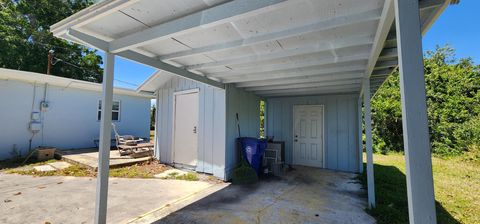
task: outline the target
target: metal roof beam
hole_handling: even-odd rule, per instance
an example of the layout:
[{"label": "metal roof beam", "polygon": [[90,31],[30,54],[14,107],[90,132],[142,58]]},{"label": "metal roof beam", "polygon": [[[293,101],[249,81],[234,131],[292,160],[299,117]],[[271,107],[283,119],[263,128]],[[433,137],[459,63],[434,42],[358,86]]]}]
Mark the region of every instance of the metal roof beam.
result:
[{"label": "metal roof beam", "polygon": [[220,78],[224,77],[242,75],[240,76],[264,72],[269,72],[300,68],[319,66],[328,65],[334,65],[338,63],[347,63],[366,62],[368,59],[368,54],[359,54],[355,55],[351,55],[340,57],[334,57],[326,58],[318,60],[300,61],[294,61],[290,63],[274,64],[268,64],[259,66],[255,66],[244,68],[235,69],[230,72],[213,73],[209,73],[211,76]]},{"label": "metal roof beam", "polygon": [[360,84],[362,80],[358,79],[348,79],[346,80],[333,81],[321,82],[312,82],[300,84],[293,84],[279,85],[271,86],[253,87],[245,88],[246,91],[255,91],[276,90],[298,89],[299,89],[315,87],[323,87],[340,86],[354,84]]},{"label": "metal roof beam", "polygon": [[387,60],[395,58],[397,58],[398,55],[397,48],[384,48],[381,53],[378,60]]},{"label": "metal roof beam", "polygon": [[254,0],[235,0],[223,4],[200,11],[177,19],[166,22],[148,29],[125,36],[112,41],[109,50],[114,53],[116,53],[164,39],[170,38],[174,36],[184,34],[195,30],[217,25],[249,16],[266,12],[277,8],[279,3],[286,2],[286,0],[264,0],[260,1]]},{"label": "metal roof beam", "polygon": [[142,63],[149,66],[165,71],[175,74],[188,79],[196,81],[213,86],[218,88],[225,89],[225,85],[222,83],[198,74],[193,73],[182,68],[176,67],[172,65],[168,64],[157,59],[146,56],[142,54],[131,51],[126,51],[116,54],[127,59]]},{"label": "metal roof beam", "polygon": [[222,50],[239,47],[247,46],[268,41],[282,39],[299,35],[333,29],[344,26],[356,24],[369,21],[378,20],[380,12],[379,8],[360,13],[346,16],[337,17],[327,20],[323,20],[315,23],[300,27],[255,36],[249,38],[211,45],[207,46],[160,56],[160,60],[169,60],[177,58],[184,57]]},{"label": "metal roof beam", "polygon": [[371,77],[381,77],[388,76],[392,73],[394,69],[388,68],[386,69],[382,69],[374,70],[372,73]]},{"label": "metal roof beam", "polygon": [[213,67],[217,67],[229,65],[242,64],[270,60],[279,59],[287,57],[297,56],[317,53],[330,52],[334,49],[340,49],[345,48],[363,46],[372,44],[372,38],[368,35],[363,35],[361,36],[354,36],[338,42],[334,40],[325,41],[325,44],[317,44],[301,48],[291,49],[282,50],[282,51],[265,54],[249,56],[240,57],[213,62],[193,65],[188,66],[184,67],[188,70],[195,70]]},{"label": "metal roof beam", "polygon": [[269,97],[284,97],[303,96],[322,95],[342,94],[350,94],[348,93],[354,94],[358,94],[359,90],[355,89],[338,89],[336,90],[317,91],[298,93],[282,93],[274,94],[260,95],[260,96],[268,98]]},{"label": "metal roof beam", "polygon": [[225,77],[223,80],[224,83],[238,83],[255,81],[256,82],[269,80],[269,81],[277,79],[290,78],[327,75],[336,74],[331,78],[335,79],[335,75],[337,75],[340,73],[353,72],[357,72],[364,69],[365,65],[347,65],[345,66],[330,68],[297,69],[284,71],[279,71],[271,73],[260,73],[230,77]]},{"label": "metal roof beam", "polygon": [[[198,75],[181,68],[176,67],[172,65],[165,63],[154,58],[149,57],[142,54],[131,51],[126,51],[115,54],[130,60],[145,64],[146,65],[165,71],[181,76],[185,78],[203,83],[219,88],[224,89],[226,86],[222,83],[208,78],[204,76]],[[82,43],[92,47],[106,51],[108,48],[108,43],[95,37],[90,36],[72,29],[71,29],[66,33],[71,37]]]},{"label": "metal roof beam", "polygon": [[419,3],[419,8],[420,10],[424,10],[440,6],[440,5],[444,4],[445,0],[420,0]]},{"label": "metal roof beam", "polygon": [[66,35],[70,37],[75,40],[75,42],[89,46],[93,48],[101,50],[106,52],[108,49],[108,42],[102,40],[84,33],[73,29],[68,29],[66,33]]},{"label": "metal roof beam", "polygon": [[374,42],[365,73],[366,78],[370,77],[371,74],[374,69],[383,47],[384,43],[387,38],[389,32],[394,20],[394,7],[393,0],[385,0],[384,6],[381,17],[375,36]]},{"label": "metal roof beam", "polygon": [[236,84],[236,87],[242,88],[257,87],[263,87],[281,85],[285,85],[302,84],[316,82],[324,82],[344,80],[348,80],[360,78],[362,77],[362,71],[358,70],[359,71],[347,72],[337,73],[323,74],[319,74],[306,76],[291,78],[283,78],[267,80],[263,81],[259,81],[241,82]]},{"label": "metal roof beam", "polygon": [[376,70],[381,69],[390,68],[398,66],[398,60],[394,59],[396,60],[382,61],[378,61],[375,66],[374,69]]},{"label": "metal roof beam", "polygon": [[296,89],[276,90],[255,91],[254,93],[258,95],[267,95],[285,93],[289,93],[287,94],[294,93],[306,93],[322,91],[326,91],[347,90],[351,90],[360,89],[360,84],[351,84],[349,85],[334,86],[324,87],[302,88]]}]

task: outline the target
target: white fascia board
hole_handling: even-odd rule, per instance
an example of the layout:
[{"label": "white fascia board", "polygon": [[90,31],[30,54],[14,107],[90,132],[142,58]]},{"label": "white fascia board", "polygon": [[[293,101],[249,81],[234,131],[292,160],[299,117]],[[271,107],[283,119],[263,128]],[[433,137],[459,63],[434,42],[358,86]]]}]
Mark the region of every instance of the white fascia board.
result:
[{"label": "white fascia board", "polygon": [[278,3],[286,2],[286,0],[264,0],[260,1],[256,0],[235,0],[210,8],[158,25],[154,27],[119,38],[111,42],[109,50],[111,52],[116,53],[154,42],[160,40],[170,38],[174,36],[183,34],[197,30],[214,26],[220,24],[254,15],[263,13],[284,5]]},{"label": "white fascia board", "polygon": [[338,17],[326,20],[322,20],[305,26],[294,28],[284,30],[251,37],[249,38],[211,45],[207,46],[160,56],[160,60],[168,60],[211,52],[234,48],[247,46],[260,43],[267,42],[273,40],[283,39],[309,33],[324,31],[344,26],[352,25],[364,22],[378,20],[380,13],[380,9],[376,9],[356,14]]},{"label": "white fascia board", "polygon": [[[0,80],[8,81],[9,80],[18,81],[28,83],[48,84],[54,86],[62,88],[72,88],[90,91],[101,92],[102,90],[102,84],[96,83],[80,80],[73,79],[57,76],[44,74],[32,72],[8,69],[0,68]],[[147,94],[142,94],[138,93],[134,90],[119,87],[115,87],[114,92],[115,94],[135,96],[140,97],[151,98],[154,96]]]},{"label": "white fascia board", "polygon": [[143,83],[138,86],[136,92],[147,91],[146,88],[161,72],[162,71],[158,70],[156,71],[152,74],[145,80],[144,81]]},{"label": "white fascia board", "polygon": [[77,28],[99,19],[101,18],[138,2],[140,0],[105,0],[99,2],[84,9],[67,18],[60,21],[50,26],[50,30],[54,36],[60,36],[66,33],[68,29],[73,28]]}]

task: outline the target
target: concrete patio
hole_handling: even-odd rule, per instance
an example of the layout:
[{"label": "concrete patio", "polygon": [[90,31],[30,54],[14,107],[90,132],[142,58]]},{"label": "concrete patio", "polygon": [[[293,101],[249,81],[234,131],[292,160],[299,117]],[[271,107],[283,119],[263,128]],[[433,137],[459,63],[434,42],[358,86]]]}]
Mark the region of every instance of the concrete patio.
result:
[{"label": "concrete patio", "polygon": [[254,186],[243,186],[231,185],[179,210],[177,206],[183,207],[186,203],[173,204],[166,208],[154,211],[133,222],[136,223],[375,223],[375,219],[363,211],[367,204],[364,197],[365,193],[356,179],[356,174],[347,173],[304,167],[297,167],[294,171],[290,172],[283,178],[275,178],[264,180]]},{"label": "concrete patio", "polygon": [[[62,159],[68,162],[80,165],[96,171],[98,167],[98,162],[99,154],[98,149],[94,148],[85,148],[87,149],[64,150],[61,151]],[[116,167],[126,166],[147,161],[151,159],[150,157],[132,158],[128,156],[121,156],[118,150],[110,150],[110,164],[109,162],[111,168]]]}]

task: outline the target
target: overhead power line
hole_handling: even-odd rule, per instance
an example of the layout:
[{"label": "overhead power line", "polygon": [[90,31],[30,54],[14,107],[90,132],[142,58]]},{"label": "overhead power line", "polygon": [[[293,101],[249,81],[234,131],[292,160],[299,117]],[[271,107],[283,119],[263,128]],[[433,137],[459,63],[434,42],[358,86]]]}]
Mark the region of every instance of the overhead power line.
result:
[{"label": "overhead power line", "polygon": [[[52,64],[54,65],[59,62],[62,62],[66,64],[81,70],[85,72],[88,72],[94,75],[101,75],[93,71],[87,69],[75,64],[69,62],[58,58],[56,57],[53,58],[57,61]],[[122,80],[118,79],[114,79],[115,81],[126,84],[132,86],[137,87],[140,85],[138,84],[137,84]]]}]

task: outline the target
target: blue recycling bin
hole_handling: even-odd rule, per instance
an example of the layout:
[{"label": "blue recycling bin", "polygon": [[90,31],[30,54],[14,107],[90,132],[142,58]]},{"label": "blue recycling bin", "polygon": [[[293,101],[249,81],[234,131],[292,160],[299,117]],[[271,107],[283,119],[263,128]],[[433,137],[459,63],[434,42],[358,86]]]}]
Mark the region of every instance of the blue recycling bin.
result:
[{"label": "blue recycling bin", "polygon": [[267,141],[264,139],[260,139],[248,137],[242,137],[244,138],[239,138],[239,139],[241,146],[241,152],[244,158],[256,172],[258,177],[261,173],[261,168],[263,156],[263,154],[267,146]]}]

